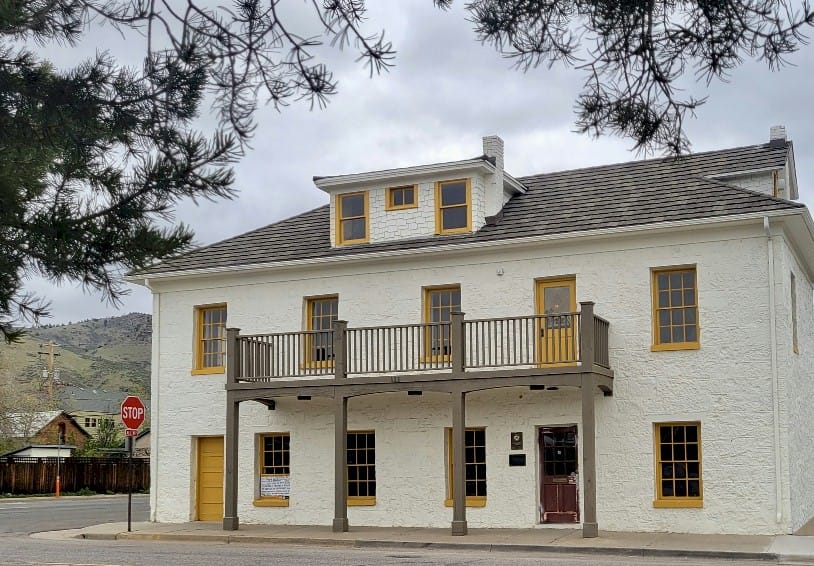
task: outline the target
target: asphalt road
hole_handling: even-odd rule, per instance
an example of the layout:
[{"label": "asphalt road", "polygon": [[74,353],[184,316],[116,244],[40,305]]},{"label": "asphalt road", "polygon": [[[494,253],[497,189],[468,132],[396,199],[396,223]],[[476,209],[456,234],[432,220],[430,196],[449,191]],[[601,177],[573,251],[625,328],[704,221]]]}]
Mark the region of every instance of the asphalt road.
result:
[{"label": "asphalt road", "polygon": [[0,565],[20,565],[143,566],[177,566],[222,565],[237,566],[261,564],[265,566],[359,566],[364,565],[487,566],[506,565],[529,566],[670,566],[755,565],[768,563],[721,560],[685,560],[674,558],[647,559],[624,556],[608,557],[551,554],[472,551],[367,549],[281,545],[271,545],[142,541],[43,540],[24,537],[0,538]]},{"label": "asphalt road", "polygon": [[[127,521],[127,496],[118,496],[0,499],[0,535],[11,534],[28,534],[38,532],[80,528],[103,523]],[[147,521],[149,516],[149,495],[133,495],[133,505],[132,522]],[[0,549],[0,559],[3,553]]]}]

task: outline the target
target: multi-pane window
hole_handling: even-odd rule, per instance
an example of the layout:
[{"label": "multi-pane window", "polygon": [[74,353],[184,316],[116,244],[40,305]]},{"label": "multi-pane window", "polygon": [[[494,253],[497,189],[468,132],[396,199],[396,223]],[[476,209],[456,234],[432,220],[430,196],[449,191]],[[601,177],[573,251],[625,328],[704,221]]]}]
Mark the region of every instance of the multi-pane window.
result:
[{"label": "multi-pane window", "polygon": [[656,477],[656,499],[653,504],[658,507],[701,507],[703,502],[702,492],[700,423],[695,422],[687,423],[661,423],[655,425]]},{"label": "multi-pane window", "polygon": [[260,435],[260,480],[259,493],[261,498],[287,502],[290,496],[290,435],[286,432]]},{"label": "multi-pane window", "polygon": [[348,493],[349,503],[358,505],[375,504],[376,488],[375,457],[375,434],[372,430],[362,432],[347,432],[347,451]]},{"label": "multi-pane window", "polygon": [[225,364],[225,334],[227,311],[225,304],[216,306],[198,307],[196,311],[197,319],[196,370],[206,371],[222,371]]},{"label": "multi-pane window", "polygon": [[341,194],[337,196],[337,225],[338,229],[337,240],[339,244],[356,243],[366,242],[368,238],[368,194],[365,192],[355,193]]},{"label": "multi-pane window", "polygon": [[467,178],[462,180],[446,181],[437,183],[436,196],[436,231],[440,234],[456,233],[469,231],[471,224],[470,197],[470,182]]},{"label": "multi-pane window", "polygon": [[417,207],[417,191],[415,185],[409,185],[407,186],[393,187],[387,189],[387,195],[386,210],[394,210],[412,208]]},{"label": "multi-pane window", "polygon": [[791,308],[792,330],[792,344],[794,353],[799,353],[798,342],[797,319],[797,303],[796,280],[794,273],[790,273],[791,297]]},{"label": "multi-pane window", "polygon": [[331,296],[308,299],[306,304],[307,312],[307,330],[313,331],[307,335],[306,346],[306,363],[333,363],[334,358],[333,345],[333,324],[338,318],[338,296]]},{"label": "multi-pane window", "polygon": [[451,313],[461,311],[461,294],[460,285],[446,287],[425,289],[425,295],[424,299],[425,305],[424,322],[431,324],[425,330],[425,358],[434,359],[438,357],[448,356],[451,352],[450,343],[451,328],[449,323],[451,322]]},{"label": "multi-pane window", "polygon": [[682,349],[697,348],[699,344],[699,333],[696,271],[693,267],[653,271],[654,338],[654,349]]},{"label": "multi-pane window", "polygon": [[85,417],[84,420],[84,424],[85,428],[94,428],[98,427],[97,418],[89,417]]},{"label": "multi-pane window", "polygon": [[[464,445],[465,455],[465,494],[468,506],[475,506],[484,504],[487,493],[486,460],[486,433],[485,428],[466,428]],[[448,461],[448,497],[447,504],[451,504],[453,496],[454,460],[454,452],[451,429],[447,429]]]}]

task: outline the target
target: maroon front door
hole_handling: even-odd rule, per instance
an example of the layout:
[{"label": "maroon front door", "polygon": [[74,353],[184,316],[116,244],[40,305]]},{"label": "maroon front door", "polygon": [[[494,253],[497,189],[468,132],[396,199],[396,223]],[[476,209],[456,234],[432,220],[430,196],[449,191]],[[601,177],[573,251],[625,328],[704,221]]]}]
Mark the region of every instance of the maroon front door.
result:
[{"label": "maroon front door", "polygon": [[573,427],[541,428],[539,432],[539,439],[541,459],[541,521],[550,523],[579,522],[579,514],[577,484],[578,472],[577,427]]}]

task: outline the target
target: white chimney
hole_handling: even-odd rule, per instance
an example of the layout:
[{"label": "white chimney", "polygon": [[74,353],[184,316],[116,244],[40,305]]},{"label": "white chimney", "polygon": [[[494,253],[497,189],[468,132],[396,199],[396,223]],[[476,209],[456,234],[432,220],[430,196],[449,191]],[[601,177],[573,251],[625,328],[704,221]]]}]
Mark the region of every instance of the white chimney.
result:
[{"label": "white chimney", "polygon": [[504,141],[497,135],[483,137],[483,154],[494,160],[495,168],[495,172],[487,182],[485,201],[485,216],[493,216],[499,213],[503,205],[503,195],[504,147]]},{"label": "white chimney", "polygon": [[787,138],[786,137],[786,129],[784,125],[776,125],[770,127],[770,142],[775,141],[780,141],[785,142]]}]

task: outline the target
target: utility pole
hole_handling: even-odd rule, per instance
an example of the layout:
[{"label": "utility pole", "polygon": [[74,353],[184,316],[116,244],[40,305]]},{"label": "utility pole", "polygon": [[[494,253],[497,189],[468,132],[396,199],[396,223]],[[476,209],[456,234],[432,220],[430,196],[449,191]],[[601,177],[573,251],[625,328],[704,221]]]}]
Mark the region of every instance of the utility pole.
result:
[{"label": "utility pole", "polygon": [[38,354],[43,355],[47,355],[46,364],[47,370],[46,368],[47,375],[45,376],[48,381],[48,386],[49,402],[52,408],[54,403],[54,378],[55,374],[54,365],[54,360],[55,356],[59,356],[60,354],[54,352],[54,345],[53,341],[49,341],[48,344],[40,344],[40,348],[47,347],[46,351],[38,351]]}]

